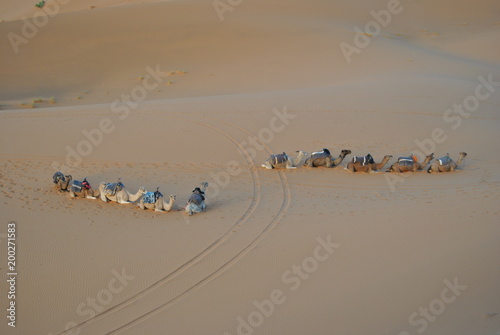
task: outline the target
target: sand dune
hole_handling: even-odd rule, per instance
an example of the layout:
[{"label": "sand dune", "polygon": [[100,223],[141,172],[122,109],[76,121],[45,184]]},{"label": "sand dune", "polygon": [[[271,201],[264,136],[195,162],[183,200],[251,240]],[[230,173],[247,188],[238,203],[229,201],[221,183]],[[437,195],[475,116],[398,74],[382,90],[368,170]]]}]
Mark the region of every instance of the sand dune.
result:
[{"label": "sand dune", "polygon": [[[72,1],[64,4],[28,37],[26,27],[43,10],[26,1],[6,1],[0,18],[2,78],[0,85],[0,162],[1,254],[7,256],[8,222],[16,222],[16,299],[8,298],[8,281],[0,281],[5,316],[0,326],[1,334],[495,334],[500,330],[498,284],[500,174],[496,171],[499,118],[498,4],[492,0],[479,3],[359,1],[355,3],[323,1],[234,2],[186,1]],[[58,169],[80,181],[86,177],[94,187],[120,178],[132,193],[140,187],[176,195],[177,202],[169,214],[141,210],[136,206],[73,198],[53,190],[52,175]],[[396,158],[410,153],[458,156],[462,150],[468,153],[463,170],[446,174],[349,173],[343,169],[352,155],[371,153],[378,162],[388,153]],[[334,169],[299,167],[294,170],[265,170],[259,165],[272,153],[321,150],[328,147],[336,157],[345,148],[353,153]],[[182,210],[193,188],[208,180],[207,211],[189,218]],[[8,325],[9,302],[16,301],[16,328]],[[7,263],[0,266],[1,277],[9,279]],[[53,0],[45,8],[56,8]]]}]

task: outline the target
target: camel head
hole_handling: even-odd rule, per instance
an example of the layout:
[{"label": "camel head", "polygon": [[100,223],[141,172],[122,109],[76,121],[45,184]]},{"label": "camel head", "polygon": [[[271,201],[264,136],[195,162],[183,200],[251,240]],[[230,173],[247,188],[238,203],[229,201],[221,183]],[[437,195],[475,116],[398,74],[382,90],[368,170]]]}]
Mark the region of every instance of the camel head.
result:
[{"label": "camel head", "polygon": [[389,160],[393,158],[393,156],[391,155],[385,155],[384,158],[385,159]]},{"label": "camel head", "polygon": [[345,156],[344,157],[349,154],[351,154],[351,150],[343,149],[341,152],[341,156]]},{"label": "camel head", "polygon": [[140,194],[146,194],[147,192],[147,191],[144,187],[140,187],[138,191]]},{"label": "camel head", "polygon": [[427,155],[424,160],[423,164],[427,162],[431,162],[434,157],[434,153],[430,153],[432,154]]},{"label": "camel head", "polygon": [[459,157],[464,158],[467,156],[467,153],[463,152],[460,152],[459,155]]},{"label": "camel head", "polygon": [[176,200],[176,196],[172,194],[168,197],[172,200],[175,201]]}]

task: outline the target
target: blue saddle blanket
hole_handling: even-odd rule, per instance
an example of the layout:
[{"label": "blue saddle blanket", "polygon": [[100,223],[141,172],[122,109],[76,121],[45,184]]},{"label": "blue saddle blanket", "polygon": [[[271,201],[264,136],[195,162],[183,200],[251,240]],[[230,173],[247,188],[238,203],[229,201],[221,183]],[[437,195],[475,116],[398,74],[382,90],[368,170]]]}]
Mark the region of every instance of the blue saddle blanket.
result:
[{"label": "blue saddle blanket", "polygon": [[144,202],[145,203],[151,204],[155,203],[158,199],[158,198],[163,197],[162,193],[157,190],[158,191],[152,192],[148,192],[143,196]]},{"label": "blue saddle blanket", "polygon": [[71,191],[76,192],[81,192],[83,187],[82,182],[78,181],[74,180],[76,181],[73,181],[73,183],[71,187]]},{"label": "blue saddle blanket", "polygon": [[449,164],[452,160],[449,156],[446,156],[439,158],[438,161],[440,165],[444,165]]},{"label": "blue saddle blanket", "polygon": [[148,192],[143,196],[144,202],[145,203],[152,204],[156,202],[156,198],[154,192]]}]

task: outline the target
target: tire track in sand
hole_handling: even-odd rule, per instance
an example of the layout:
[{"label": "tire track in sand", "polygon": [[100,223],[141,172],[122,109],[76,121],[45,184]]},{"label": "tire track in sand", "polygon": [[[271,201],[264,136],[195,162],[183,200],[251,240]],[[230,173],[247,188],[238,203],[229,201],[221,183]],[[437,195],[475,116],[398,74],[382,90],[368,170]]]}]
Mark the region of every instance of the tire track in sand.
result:
[{"label": "tire track in sand", "polygon": [[[167,301],[146,313],[107,333],[107,335],[118,334],[129,329],[154,316],[183,298],[216,278],[235,264],[253,249],[272,231],[282,218],[284,214],[291,202],[291,193],[287,178],[283,170],[278,170],[278,174],[283,194],[282,202],[278,211],[272,219],[258,235],[248,244],[235,255],[212,272],[207,276],[203,278],[176,296]],[[249,135],[258,140],[254,135],[245,129],[225,121],[217,120]],[[264,147],[268,154],[272,153],[269,147],[259,141],[258,143]]]}]

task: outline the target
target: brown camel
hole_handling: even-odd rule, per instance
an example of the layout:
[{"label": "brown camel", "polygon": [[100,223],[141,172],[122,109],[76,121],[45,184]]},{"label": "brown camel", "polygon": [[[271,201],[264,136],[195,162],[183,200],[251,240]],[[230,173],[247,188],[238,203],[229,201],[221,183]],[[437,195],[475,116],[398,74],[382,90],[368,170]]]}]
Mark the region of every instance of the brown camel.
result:
[{"label": "brown camel", "polygon": [[74,180],[72,185],[69,191],[70,191],[70,195],[72,198],[79,197],[91,199],[97,199],[98,196],[100,196],[100,191],[92,188],[90,184],[85,178],[83,181],[80,181]]},{"label": "brown camel", "polygon": [[393,156],[391,155],[386,155],[380,163],[368,163],[364,165],[360,162],[349,162],[346,169],[352,172],[367,172],[369,173],[375,171],[381,170]]},{"label": "brown camel", "polygon": [[55,185],[55,189],[61,192],[66,192],[70,190],[68,188],[70,184],[71,183],[72,177],[71,175],[65,175],[61,172],[56,172],[53,177],[53,181]]},{"label": "brown camel", "polygon": [[333,158],[328,149],[324,149],[320,152],[313,152],[311,156],[306,160],[304,164],[305,166],[314,167],[324,166],[328,168],[334,167],[338,165],[342,162],[346,155],[350,154],[352,152],[349,150],[342,150],[340,155],[336,158]]},{"label": "brown camel", "polygon": [[457,162],[454,162],[448,155],[434,161],[430,166],[427,171],[428,173],[435,172],[448,172],[457,170],[461,164],[462,166],[463,161],[467,155],[468,154],[464,152],[460,152]]},{"label": "brown camel", "polygon": [[399,173],[412,171],[410,172],[416,172],[423,169],[434,157],[434,153],[430,153],[432,154],[427,155],[425,159],[422,163],[420,163],[414,160],[410,160],[412,161],[398,159],[398,162],[397,162],[390,166],[387,172],[397,172]]}]

